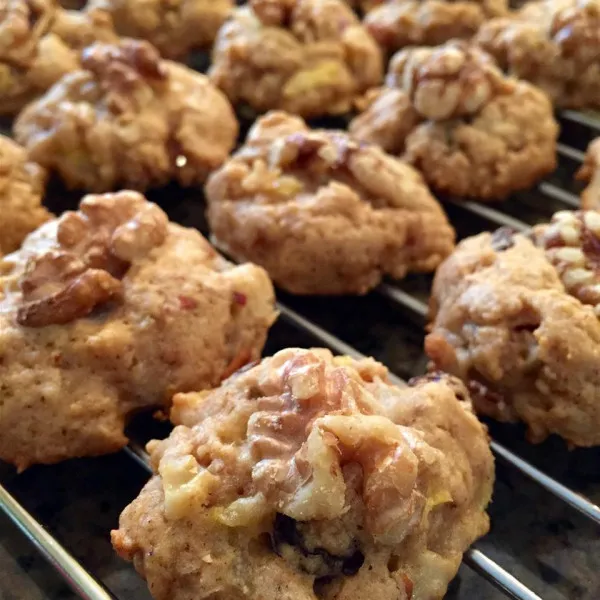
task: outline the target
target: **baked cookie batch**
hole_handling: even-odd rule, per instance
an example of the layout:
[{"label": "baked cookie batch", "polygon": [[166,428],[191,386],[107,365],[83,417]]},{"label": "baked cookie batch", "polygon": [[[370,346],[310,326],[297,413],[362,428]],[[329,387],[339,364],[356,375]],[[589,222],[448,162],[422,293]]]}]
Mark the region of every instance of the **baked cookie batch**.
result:
[{"label": "baked cookie batch", "polygon": [[[503,229],[455,242],[455,233],[439,200],[500,201],[532,186],[555,169],[558,129],[554,108],[596,108],[600,97],[600,5],[598,0],[536,0],[513,12],[504,0],[40,0],[6,0],[0,8],[0,115],[12,118],[12,138],[0,136],[0,459],[18,468],[117,451],[129,442],[124,430],[133,413],[156,408],[176,425],[168,439],[147,444],[154,476],[123,514],[111,542],[144,575],[156,600],[363,600],[441,600],[469,545],[486,532],[495,471],[487,431],[476,415],[526,424],[532,443],[557,433],[571,446],[600,446],[600,139],[592,142],[577,177],[585,184],[580,211],[561,211],[526,234]],[[425,350],[431,371],[399,388],[376,360],[334,356],[327,350],[290,348],[260,360],[269,329],[277,317],[274,287],[301,295],[365,294],[386,278],[435,272]],[[172,221],[142,194],[173,183],[204,195],[211,240]],[[51,179],[81,194],[79,205],[55,217],[44,206]],[[212,53],[205,76],[189,66],[197,49]]]}]

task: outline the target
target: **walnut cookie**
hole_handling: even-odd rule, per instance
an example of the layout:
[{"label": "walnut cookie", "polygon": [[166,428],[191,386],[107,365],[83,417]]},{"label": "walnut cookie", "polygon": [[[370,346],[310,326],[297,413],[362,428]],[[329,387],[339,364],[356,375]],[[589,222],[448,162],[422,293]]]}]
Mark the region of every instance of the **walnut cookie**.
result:
[{"label": "walnut cookie", "polygon": [[160,59],[159,52],[146,42],[125,39],[116,44],[93,44],[82,53],[82,68],[63,77],[43,96],[31,104],[19,115],[14,127],[16,139],[26,147],[32,159],[58,174],[68,187],[100,192],[126,188],[141,190],[162,186],[174,180],[185,186],[202,185],[209,172],[221,165],[234,145],[238,131],[238,124],[227,98],[202,75],[178,64]]},{"label": "walnut cookie", "polygon": [[536,226],[530,236],[500,230],[494,234],[484,233],[461,242],[452,256],[438,269],[433,286],[430,333],[426,339],[425,349],[435,367],[459,376],[469,385],[476,410],[503,421],[523,421],[527,424],[531,441],[540,442],[553,433],[561,436],[572,446],[600,445],[600,406],[598,402],[600,345],[600,211],[577,211],[563,211],[555,214],[550,224]]},{"label": "walnut cookie", "polygon": [[0,458],[22,469],[37,463],[53,463],[70,457],[96,455],[118,450],[128,442],[123,430],[126,419],[134,411],[154,406],[167,407],[174,393],[211,387],[245,363],[259,358],[267,331],[275,318],[273,287],[265,271],[253,265],[233,266],[221,257],[198,232],[169,222],[163,211],[136,192],[126,191],[115,194],[85,196],[77,212],[68,212],[39,228],[27,238],[20,250],[0,260]]},{"label": "walnut cookie", "polygon": [[434,48],[413,48],[400,51],[392,58],[384,87],[366,95],[362,112],[350,124],[349,132],[355,139],[378,144],[388,152],[400,155],[419,170],[433,190],[460,198],[472,197],[485,201],[501,200],[517,190],[526,189],[555,168],[558,128],[550,102],[544,93],[528,83],[504,76],[488,54],[459,40]]},{"label": "walnut cookie", "polygon": [[545,91],[557,107],[578,109],[587,108],[600,108],[600,0],[542,0],[528,3],[509,18],[493,19],[482,27],[474,41],[495,57],[501,67],[514,76],[529,81]]},{"label": "walnut cookie", "polygon": [[0,135],[0,256],[17,250],[26,236],[52,216],[41,204],[46,182],[46,171],[38,165],[28,160],[24,149],[7,137]]},{"label": "walnut cookie", "polygon": [[375,41],[366,31],[350,8],[341,0],[250,0],[246,5],[237,9],[221,29],[214,46],[212,65],[208,74],[213,82],[224,91],[234,104],[248,104],[256,113],[278,108],[305,117],[340,114],[349,112],[356,97],[382,81],[383,63],[381,53]]},{"label": "walnut cookie", "polygon": [[55,0],[4,0],[0,9],[0,115],[14,116],[30,101],[43,93],[64,75],[78,68],[80,63],[80,51],[94,41],[116,41],[110,16],[103,11],[93,9],[86,14],[61,9]]},{"label": "walnut cookie", "polygon": [[176,59],[185,58],[192,50],[210,48],[219,29],[231,12],[235,4],[233,0],[89,0],[86,9],[100,9],[111,15],[116,31],[122,36],[146,40],[153,44],[165,58]]},{"label": "walnut cookie", "polygon": [[366,14],[363,24],[386,52],[392,52],[408,46],[420,45],[427,46],[435,46],[453,39],[470,39],[488,19],[502,16],[508,13],[508,0],[465,0],[461,1],[443,0],[384,0]]},{"label": "walnut cookie", "polygon": [[213,391],[176,395],[171,417],[177,426],[168,439],[148,444],[155,475],[120,517],[120,528],[112,533],[113,546],[146,578],[155,600],[213,599],[242,600],[378,600],[441,599],[468,546],[489,529],[486,509],[492,490],[494,468],[485,428],[473,415],[466,390],[458,380],[441,374],[419,379],[403,389],[390,385],[385,367],[373,360],[334,356],[327,350],[286,349],[252,368],[238,372]]},{"label": "walnut cookie", "polygon": [[206,187],[208,221],[218,247],[238,259],[251,261],[264,267],[276,284],[291,292],[301,294],[363,294],[378,284],[384,275],[400,278],[411,272],[431,272],[454,248],[454,232],[441,208],[418,173],[411,167],[374,146],[356,143],[343,131],[310,130],[301,118],[281,112],[271,112],[257,121],[250,131],[245,144],[222,168],[211,175]]},{"label": "walnut cookie", "polygon": [[591,142],[588,148],[583,165],[577,174],[577,178],[587,183],[587,187],[582,193],[582,207],[585,209],[600,209],[600,137]]}]

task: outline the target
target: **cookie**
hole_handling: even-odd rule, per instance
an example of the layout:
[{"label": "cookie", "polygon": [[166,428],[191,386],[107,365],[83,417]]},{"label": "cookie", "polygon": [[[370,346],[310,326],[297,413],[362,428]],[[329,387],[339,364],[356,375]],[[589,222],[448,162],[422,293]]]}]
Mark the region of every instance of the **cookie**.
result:
[{"label": "cookie", "polygon": [[364,21],[366,28],[387,52],[393,52],[408,46],[420,45],[427,46],[435,46],[453,39],[467,39],[472,37],[486,20],[504,15],[508,12],[508,4],[506,0],[467,0],[454,2],[449,0],[389,0],[378,3],[377,7],[368,12]]},{"label": "cookie", "polygon": [[82,48],[95,41],[112,41],[116,40],[109,15],[99,10],[93,10],[85,15],[75,11],[63,11],[54,0],[5,0],[0,10],[0,115],[13,116],[30,101],[42,94],[63,76],[80,67],[79,56]]},{"label": "cookie", "polygon": [[0,408],[0,458],[22,469],[37,463],[53,463],[70,457],[96,455],[118,450],[128,442],[123,429],[129,415],[144,408],[168,406],[173,393],[212,387],[242,365],[259,357],[268,329],[275,317],[273,288],[264,270],[253,265],[234,266],[223,259],[197,231],[171,223],[161,209],[136,192],[127,191],[114,194],[85,196],[77,212],[68,212],[39,228],[27,238],[20,250],[0,260],[0,385],[3,393]]},{"label": "cookie", "polygon": [[491,54],[507,72],[521,79],[527,80],[545,91],[557,107],[579,109],[600,107],[600,0],[544,0],[528,3],[509,18],[494,19],[483,26],[474,41]]},{"label": "cookie", "polygon": [[258,113],[279,109],[306,117],[341,114],[349,112],[356,97],[381,81],[383,70],[382,56],[376,42],[366,31],[353,11],[341,0],[251,0],[245,5],[237,9],[219,32],[213,51],[213,61],[209,73],[211,80],[224,91],[234,104],[245,104]]},{"label": "cookie", "polygon": [[183,59],[193,50],[210,48],[219,29],[229,15],[235,4],[232,0],[88,0],[87,8],[99,8],[111,15],[116,30],[121,36],[147,40],[157,48],[163,57],[173,59]]},{"label": "cookie", "polygon": [[558,434],[572,446],[592,446],[600,444],[600,406],[598,402],[600,341],[600,211],[563,211],[554,215],[551,223],[535,227],[530,237],[503,229],[493,234],[484,233],[461,242],[452,256],[440,266],[435,278],[432,295],[430,332],[426,339],[425,348],[435,367],[459,376],[469,386],[476,410],[501,421],[523,421],[527,425],[529,438],[533,442],[543,441],[549,434]]},{"label": "cookie", "polygon": [[590,143],[584,162],[577,174],[578,179],[584,181],[587,185],[581,196],[583,209],[600,209],[600,137]]},{"label": "cookie", "polygon": [[528,188],[555,168],[558,128],[550,101],[543,92],[526,82],[504,76],[488,54],[459,41],[432,48],[413,48],[400,51],[392,58],[384,87],[370,93],[364,98],[363,112],[353,119],[349,128],[350,134],[358,140],[379,144],[388,152],[400,155],[419,170],[433,190],[459,198],[475,198],[485,201],[502,200],[513,192]]},{"label": "cookie", "polygon": [[28,159],[24,149],[7,137],[0,135],[0,257],[19,248],[24,238],[32,231],[53,216],[41,205],[46,183],[46,174],[45,170]]},{"label": "cookie", "polygon": [[206,186],[207,214],[210,227],[218,246],[239,260],[250,260],[264,267],[276,284],[291,292],[301,294],[363,294],[379,283],[384,275],[400,278],[413,271],[432,271],[454,248],[454,232],[441,208],[418,173],[410,166],[374,146],[356,143],[343,131],[311,130],[302,119],[282,112],[271,112],[257,121],[251,130],[244,146],[219,170],[211,176]]},{"label": "cookie", "polygon": [[113,545],[121,556],[131,561],[147,580],[155,600],[226,598],[242,600],[367,600],[442,599],[468,545],[489,530],[485,508],[491,497],[494,469],[485,429],[472,413],[466,389],[457,380],[441,374],[423,378],[402,389],[390,385],[385,367],[371,359],[358,361],[322,350],[287,349],[232,377],[211,392],[176,395],[171,417],[178,425],[168,439],[148,444],[155,475],[121,516],[119,529],[112,532]]},{"label": "cookie", "polygon": [[63,77],[43,96],[29,105],[19,116],[14,125],[15,138],[26,147],[32,159],[59,175],[68,187],[100,192],[124,188],[143,190],[164,185],[174,180],[184,186],[197,186],[202,184],[210,172],[221,165],[234,145],[238,131],[238,124],[227,98],[209,82],[205,76],[178,64],[161,59],[156,49],[146,42],[125,39],[117,44],[93,44],[82,53],[82,68]]}]

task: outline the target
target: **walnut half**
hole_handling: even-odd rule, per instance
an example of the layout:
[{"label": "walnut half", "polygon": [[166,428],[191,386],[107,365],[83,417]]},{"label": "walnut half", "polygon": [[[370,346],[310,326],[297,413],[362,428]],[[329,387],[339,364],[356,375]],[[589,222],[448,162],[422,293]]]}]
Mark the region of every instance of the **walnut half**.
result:
[{"label": "walnut half", "polygon": [[416,110],[425,118],[436,120],[443,120],[471,115],[476,113],[498,93],[511,84],[503,75],[489,55],[475,47],[471,47],[465,42],[458,41],[436,48],[419,47],[400,51],[392,59],[386,82],[388,86],[402,89],[409,95]]},{"label": "walnut half", "polygon": [[79,211],[66,213],[57,220],[57,247],[37,256],[30,257],[19,283],[22,294],[22,302],[17,311],[17,323],[29,327],[42,327],[55,324],[64,324],[89,315],[94,309],[111,301],[122,300],[123,291],[121,281],[132,262],[143,257],[153,248],[161,245],[166,237],[168,218],[156,205],[149,203],[138,193],[126,191],[102,196],[87,196],[81,202]]}]

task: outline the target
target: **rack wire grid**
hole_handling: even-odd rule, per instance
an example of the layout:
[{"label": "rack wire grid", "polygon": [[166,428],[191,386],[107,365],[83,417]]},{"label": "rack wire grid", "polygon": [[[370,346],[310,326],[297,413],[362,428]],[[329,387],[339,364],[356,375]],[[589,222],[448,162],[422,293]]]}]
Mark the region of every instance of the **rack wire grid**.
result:
[{"label": "rack wire grid", "polygon": [[[524,427],[488,422],[498,469],[493,502],[489,510],[492,521],[491,532],[466,553],[457,577],[451,585],[446,598],[456,600],[572,600],[600,600],[600,448],[569,451],[561,440],[553,438],[535,447],[524,441]],[[90,459],[79,459],[48,467],[36,466],[17,476],[11,467],[0,465],[0,600],[68,599],[78,597],[88,600],[149,600],[149,591],[130,565],[118,559],[110,547],[109,530],[117,525],[119,512],[136,496],[150,474],[143,446],[150,438],[168,436],[169,426],[142,415],[129,424],[130,446],[116,455]],[[265,356],[287,346],[325,346],[337,353],[358,357],[371,355],[388,366],[395,382],[401,386],[406,379],[424,372],[426,363],[422,348],[431,276],[411,276],[400,282],[387,281],[366,297],[300,298],[278,292],[278,306],[281,316],[269,334]],[[589,141],[600,135],[600,117],[573,111],[560,112],[559,168],[533,189],[519,193],[500,205],[447,201],[444,205],[460,239],[478,232],[504,226],[526,231],[534,223],[545,221],[557,210],[579,207],[579,187],[573,180]],[[208,234],[201,194],[173,187],[147,194],[167,211],[171,219]],[[78,198],[55,186],[48,194],[47,203],[56,213],[76,205]]]}]

